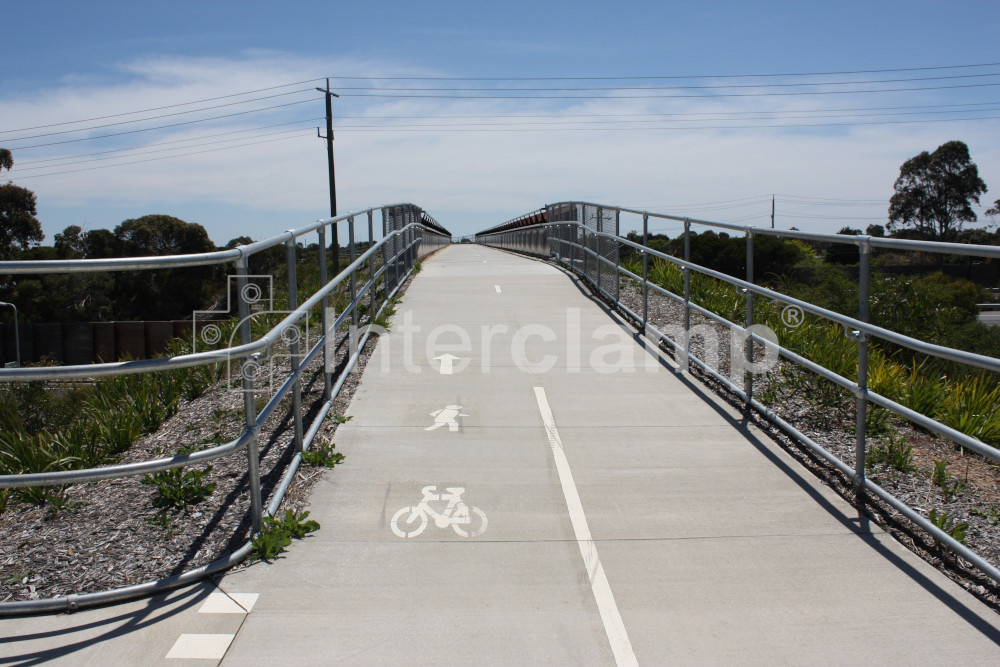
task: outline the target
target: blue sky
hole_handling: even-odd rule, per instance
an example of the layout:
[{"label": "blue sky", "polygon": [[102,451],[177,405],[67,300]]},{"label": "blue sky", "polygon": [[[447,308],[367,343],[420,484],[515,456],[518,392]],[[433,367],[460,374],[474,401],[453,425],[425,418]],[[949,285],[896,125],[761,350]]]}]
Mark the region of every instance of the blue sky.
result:
[{"label": "blue sky", "polygon": [[[49,2],[3,2],[6,58],[0,77],[0,145],[14,151],[15,169],[3,177],[36,191],[47,242],[68,224],[111,228],[126,218],[162,212],[205,225],[218,244],[243,233],[262,238],[326,215],[328,202],[324,143],[314,135],[324,104],[309,80],[333,75],[336,90],[338,193],[341,210],[404,200],[420,204],[456,234],[470,233],[551,202],[577,198],[747,224],[769,224],[771,192],[779,194],[778,225],[826,231],[881,222],[901,162],[952,139],[965,140],[991,191],[982,199],[984,209],[1000,196],[1000,67],[914,70],[994,63],[1000,2],[845,2],[623,3],[591,2],[421,3]],[[54,125],[264,89],[271,91],[74,125]],[[103,128],[93,126],[232,103],[240,105]],[[870,71],[862,74],[749,78],[736,76]],[[529,88],[617,88],[614,90],[517,92]],[[407,97],[349,97],[389,86],[402,90],[379,92]],[[513,79],[508,81],[453,81],[454,77]],[[604,79],[600,77],[690,77],[678,79]],[[524,81],[525,77],[566,77],[562,80]],[[221,119],[214,116],[246,110],[255,112]],[[146,129],[191,120],[186,126]]]}]

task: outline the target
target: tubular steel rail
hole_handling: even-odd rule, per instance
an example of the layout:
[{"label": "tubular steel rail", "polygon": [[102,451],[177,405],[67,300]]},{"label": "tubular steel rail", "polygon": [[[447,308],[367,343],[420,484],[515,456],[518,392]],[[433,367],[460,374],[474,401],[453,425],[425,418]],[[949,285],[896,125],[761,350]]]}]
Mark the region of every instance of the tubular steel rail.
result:
[{"label": "tubular steel rail", "polygon": [[[980,454],[1000,464],[1000,450],[868,389],[868,342],[872,336],[922,353],[996,372],[1000,370],[1000,359],[924,342],[869,323],[870,249],[881,248],[1000,259],[1000,247],[806,232],[744,226],[583,202],[561,202],[475,234],[477,243],[554,260],[580,276],[642,326],[643,333],[657,344],[665,344],[743,400],[747,405],[852,479],[859,504],[863,505],[865,491],[875,495],[1000,584],[1000,570],[866,477],[866,417],[869,401]],[[744,338],[747,361],[753,362],[753,341],[851,392],[856,399],[855,462],[845,463],[753,397],[753,374],[744,372],[742,388],[737,386],[691,352],[689,331],[692,310],[720,324]],[[756,234],[821,242],[857,245],[859,253],[859,318],[849,317],[754,284],[753,241]],[[844,326],[846,336],[857,343],[858,359],[856,383],[770,340],[763,338],[751,328],[755,325],[753,305],[755,293]],[[690,234],[692,224],[737,231],[746,235],[746,281],[690,262]],[[738,325],[691,301],[690,288],[691,271],[729,283],[745,293],[746,325]],[[683,334],[679,343],[653,326],[648,320],[648,296],[650,289],[684,305]],[[684,223],[684,260],[649,248],[649,219],[667,220]],[[679,296],[649,281],[649,257],[664,260],[682,269],[684,294]],[[620,301],[618,289],[621,275],[640,282],[643,293],[643,312],[638,315]],[[622,213],[642,216],[642,244],[620,236],[620,217]],[[620,266],[619,249],[624,246],[636,250],[642,256],[642,276]]]},{"label": "tubular steel rail", "polygon": [[[241,434],[230,442],[201,451],[145,461],[78,470],[0,476],[0,489],[76,484],[156,472],[211,461],[243,449],[247,454],[252,534],[260,532],[263,516],[275,514],[300,464],[370,336],[370,328],[364,332],[334,384],[332,362],[334,333],[344,324],[359,325],[359,305],[367,307],[372,321],[395,294],[420,258],[452,242],[449,233],[421,209],[413,204],[394,204],[355,211],[230,250],[200,254],[131,258],[0,262],[0,275],[141,270],[227,264],[236,265],[240,344],[232,347],[164,358],[70,366],[0,369],[0,382],[84,379],[185,368],[239,359],[242,380],[244,424]],[[76,609],[148,595],[193,582],[234,566],[252,551],[251,540],[214,562],[166,578],[111,590],[36,600],[0,603],[0,616]],[[251,300],[248,285],[248,258],[257,253],[283,244],[287,249],[289,314],[256,341],[251,338]],[[254,370],[270,348],[282,341],[282,334],[305,319],[313,308],[322,309],[323,334],[312,348],[300,354],[294,341],[290,343],[290,366],[288,376],[258,414],[254,396]],[[287,394],[292,393],[294,432],[292,443],[296,451],[265,508],[262,495],[257,438],[263,424]],[[299,305],[296,267],[299,238],[317,232],[320,289]],[[324,404],[307,428],[303,421],[300,382],[304,367],[322,354],[324,362]],[[327,228],[336,236],[338,223],[348,225],[350,264],[329,281],[327,274]],[[348,280],[351,302],[337,315],[329,302],[329,294]],[[367,216],[368,248],[360,256],[355,253],[355,220]],[[374,243],[373,217],[376,210],[382,213],[383,237]],[[368,281],[358,286],[358,271],[367,266]],[[384,297],[378,304],[378,280],[383,279]],[[382,253],[381,267],[376,268],[376,254]]]}]

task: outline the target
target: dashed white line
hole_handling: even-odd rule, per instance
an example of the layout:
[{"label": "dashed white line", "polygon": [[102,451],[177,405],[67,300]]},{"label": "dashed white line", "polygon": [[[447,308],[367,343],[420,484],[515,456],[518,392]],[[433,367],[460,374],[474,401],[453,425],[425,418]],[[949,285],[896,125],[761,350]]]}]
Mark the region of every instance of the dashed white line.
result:
[{"label": "dashed white line", "polygon": [[234,634],[181,634],[167,655],[167,659],[206,659],[221,660],[224,656],[235,636]]},{"label": "dashed white line", "polygon": [[543,387],[534,387],[534,392],[551,448],[576,539],[586,568],[597,605],[617,665],[622,666],[638,664],[622,619],[592,538],[571,470]]},{"label": "dashed white line", "polygon": [[501,294],[502,293],[500,285],[495,285],[495,290],[497,294]]},{"label": "dashed white line", "polygon": [[199,609],[197,613],[248,614],[252,609],[260,594],[252,593],[234,593],[230,594],[222,593],[211,593]]}]

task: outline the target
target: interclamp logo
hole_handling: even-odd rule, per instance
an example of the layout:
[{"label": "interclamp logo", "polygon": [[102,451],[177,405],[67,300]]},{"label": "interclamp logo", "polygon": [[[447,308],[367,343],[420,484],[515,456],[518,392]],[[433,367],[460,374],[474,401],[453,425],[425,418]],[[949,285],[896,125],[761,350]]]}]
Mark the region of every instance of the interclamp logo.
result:
[{"label": "interclamp logo", "polygon": [[[193,335],[193,353],[217,348],[222,343],[229,351],[240,345],[240,331],[245,326],[249,326],[253,338],[267,331],[291,314],[291,311],[274,309],[274,281],[272,275],[247,275],[245,283],[241,287],[238,275],[229,275],[227,281],[225,309],[194,311],[192,315]],[[240,357],[231,353],[226,356],[226,375],[231,389],[244,389],[243,379],[250,380],[254,391],[271,391],[286,377],[292,356],[302,359],[311,346],[311,333],[307,317],[303,326],[293,325],[282,331],[281,342],[276,350],[268,350],[263,354]],[[219,326],[220,319],[232,314],[233,304],[231,298],[233,294],[248,304],[250,314],[237,322],[229,331],[228,337],[223,341],[227,327]]]},{"label": "interclamp logo", "polygon": [[239,289],[239,276],[227,275],[226,308],[221,310],[195,310],[192,314],[192,352],[195,353],[215,348],[222,340],[223,330],[217,322],[222,318],[228,317],[232,311],[231,295],[239,291],[239,297],[247,302],[252,313],[264,309],[269,310],[273,309],[274,296],[273,291],[273,275],[247,275],[245,284]]},{"label": "interclamp logo", "polygon": [[[388,333],[387,343],[379,348],[379,370],[384,373],[392,371],[396,359],[406,373],[417,374],[428,372],[451,376],[477,366],[480,373],[489,373],[495,365],[513,365],[524,373],[533,374],[561,371],[573,374],[587,370],[603,374],[644,372],[653,373],[663,370],[653,330],[640,337],[629,326],[609,322],[592,328],[584,326],[580,308],[566,308],[564,321],[559,325],[529,323],[514,327],[504,324],[485,324],[472,328],[449,323],[428,328],[416,323],[412,311],[404,312]],[[735,326],[725,330],[701,323],[686,330],[680,325],[662,326],[662,333],[674,341],[681,350],[696,349],[700,358],[712,369],[719,370],[723,350],[728,346],[729,372],[734,379],[742,378],[744,373],[763,374],[774,368],[778,360],[777,334],[769,327],[760,323],[747,328]],[[678,372],[688,371],[688,360],[686,354],[677,354]],[[756,343],[753,347],[763,354],[748,355],[750,339]],[[352,343],[356,344],[359,337],[352,331]]]},{"label": "interclamp logo", "polygon": [[[476,366],[481,373],[489,373],[495,365],[512,365],[528,375],[562,371],[572,374],[587,370],[602,374],[648,372],[661,372],[665,367],[652,330],[641,336],[625,324],[609,322],[593,327],[583,325],[581,308],[571,307],[560,324],[527,323],[514,327],[501,323],[470,327],[448,322],[429,328],[416,324],[412,310],[403,312],[390,331],[377,325],[353,326],[349,311],[338,313],[332,308],[325,308],[318,328],[305,311],[293,311],[299,316],[282,328],[280,340],[267,350],[248,356],[226,355],[229,387],[272,393],[286,380],[295,360],[300,364],[323,337],[326,373],[337,373],[339,361],[357,356],[370,334],[385,337],[386,342],[378,347],[378,372],[387,373],[400,364],[405,373],[418,374],[425,372],[454,375]],[[679,325],[665,325],[660,331],[682,350],[692,350],[709,367],[719,372],[722,352],[728,346],[729,372],[732,381],[741,381],[746,373],[763,375],[778,365],[778,337],[770,327],[760,324],[745,328],[734,325],[727,329],[701,324],[685,329]],[[218,318],[231,312],[227,293],[227,310],[194,311],[194,352],[226,346],[229,351],[239,346],[241,329],[248,325],[254,340],[273,329],[294,312],[274,308],[273,276],[254,275],[240,289],[240,297],[250,305],[250,314],[231,328],[225,341],[227,327],[219,327]],[[457,429],[462,407],[450,405],[435,415],[434,428]],[[801,309],[785,310],[790,328],[803,322]],[[689,370],[688,356],[682,353],[675,355],[677,373]],[[762,354],[748,354],[751,349],[762,350]],[[231,294],[235,276],[229,276]],[[356,364],[351,372],[361,372]]]}]

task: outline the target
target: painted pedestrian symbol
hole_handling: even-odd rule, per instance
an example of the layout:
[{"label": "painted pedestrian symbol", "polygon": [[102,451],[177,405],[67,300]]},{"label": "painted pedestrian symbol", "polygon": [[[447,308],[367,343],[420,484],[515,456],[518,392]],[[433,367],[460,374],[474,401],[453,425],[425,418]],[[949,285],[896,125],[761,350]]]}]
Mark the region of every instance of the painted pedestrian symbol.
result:
[{"label": "painted pedestrian symbol", "polygon": [[461,412],[463,406],[457,405],[449,405],[444,408],[428,413],[435,418],[435,422],[432,426],[425,428],[425,431],[432,431],[447,426],[449,431],[453,432],[457,432],[459,428],[458,417],[466,417],[470,415]]},{"label": "painted pedestrian symbol", "polygon": [[[394,514],[391,520],[391,528],[394,534],[402,538],[410,538],[418,536],[426,529],[429,517],[434,519],[435,525],[440,528],[451,526],[459,536],[469,538],[476,537],[484,533],[487,527],[487,519],[485,513],[477,507],[467,505],[460,496],[466,491],[465,487],[446,487],[445,493],[437,493],[437,485],[422,487],[423,498],[416,507],[403,507]],[[429,503],[438,503],[447,501],[447,506],[439,513]]]}]

